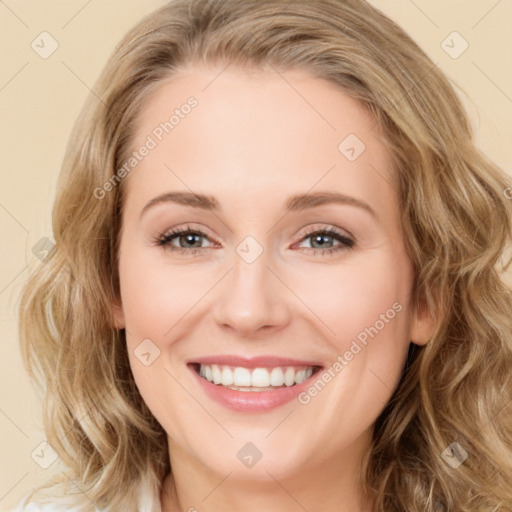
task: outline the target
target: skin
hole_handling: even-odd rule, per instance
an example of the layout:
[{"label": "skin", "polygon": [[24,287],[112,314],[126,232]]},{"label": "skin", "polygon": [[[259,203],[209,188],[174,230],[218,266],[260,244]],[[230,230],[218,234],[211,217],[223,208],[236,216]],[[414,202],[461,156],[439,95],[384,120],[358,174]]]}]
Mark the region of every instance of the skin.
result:
[{"label": "skin", "polygon": [[[137,122],[133,150],[141,146],[152,131],[192,95],[199,103],[137,166],[122,183],[126,193],[122,222],[119,266],[121,290],[114,310],[117,328],[125,327],[131,367],[140,393],[168,435],[172,474],[163,481],[162,510],[238,511],[370,511],[361,498],[359,474],[362,456],[368,451],[373,425],[397,386],[411,340],[420,345],[427,343],[433,327],[428,312],[413,310],[410,300],[414,272],[405,250],[399,218],[398,196],[393,188],[394,170],[375,120],[358,103],[330,83],[297,69],[278,74],[271,68],[262,70],[216,67],[193,64],[160,85],[148,99]],[[326,369],[350,348],[351,343],[361,331],[375,323],[396,302],[403,308],[306,406],[294,401],[263,413],[236,412],[212,401],[202,390],[184,362],[192,357],[222,354],[253,356],[265,354],[319,361]],[[368,203],[377,216],[351,204],[328,204],[286,214],[285,203],[290,195],[334,190]],[[141,217],[142,208],[154,197],[168,191],[191,191],[215,196],[222,208],[216,213],[169,202],[150,207]],[[193,257],[156,244],[155,239],[176,227],[189,226],[206,234],[198,239],[204,251]],[[322,247],[306,234],[331,227],[356,239],[355,245],[327,255],[324,251],[341,243],[328,237]],[[367,148],[355,161],[349,161],[337,147],[348,134],[356,134]],[[263,247],[263,254],[249,264],[235,250],[249,234]],[[161,354],[147,367],[133,353],[144,339],[150,339]],[[240,462],[236,453],[249,441],[263,454],[259,462],[250,469]],[[193,244],[177,236],[172,243],[190,251]]]}]

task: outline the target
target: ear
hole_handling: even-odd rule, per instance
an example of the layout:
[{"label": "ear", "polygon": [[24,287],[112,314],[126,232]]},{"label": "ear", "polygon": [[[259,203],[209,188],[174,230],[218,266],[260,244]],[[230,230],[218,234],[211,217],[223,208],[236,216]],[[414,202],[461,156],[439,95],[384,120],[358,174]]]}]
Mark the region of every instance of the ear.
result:
[{"label": "ear", "polygon": [[125,320],[121,297],[118,295],[113,302],[111,307],[112,319],[113,327],[117,329],[121,329],[125,328]]},{"label": "ear", "polygon": [[425,302],[423,300],[419,305],[412,313],[411,317],[410,340],[417,345],[424,346],[430,340],[434,333],[436,328],[436,324],[433,313],[428,308]]}]

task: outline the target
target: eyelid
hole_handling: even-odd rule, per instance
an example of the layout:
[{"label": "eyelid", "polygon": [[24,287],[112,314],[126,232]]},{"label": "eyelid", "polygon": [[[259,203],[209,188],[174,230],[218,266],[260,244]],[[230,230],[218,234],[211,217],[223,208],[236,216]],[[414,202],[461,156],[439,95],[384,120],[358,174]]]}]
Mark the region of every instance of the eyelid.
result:
[{"label": "eyelid", "polygon": [[344,228],[334,227],[336,226],[323,223],[316,223],[318,224],[309,225],[301,230],[298,235],[298,242],[304,237],[314,235],[317,231],[326,232],[333,231],[331,232],[335,233],[340,236],[345,236],[351,239],[354,243],[358,241],[355,236],[348,230]]},{"label": "eyelid", "polygon": [[[172,239],[178,236],[183,233],[188,233],[190,232],[208,240],[213,243],[219,245],[219,242],[212,236],[205,232],[205,229],[201,228],[195,228],[190,225],[192,223],[188,223],[186,226],[182,226],[173,228],[169,228],[157,236],[154,241],[163,245],[162,240],[167,238]],[[208,247],[202,247],[200,248],[193,248],[188,250],[206,249]],[[168,245],[171,245],[169,241]],[[175,247],[177,249],[181,248]]]}]

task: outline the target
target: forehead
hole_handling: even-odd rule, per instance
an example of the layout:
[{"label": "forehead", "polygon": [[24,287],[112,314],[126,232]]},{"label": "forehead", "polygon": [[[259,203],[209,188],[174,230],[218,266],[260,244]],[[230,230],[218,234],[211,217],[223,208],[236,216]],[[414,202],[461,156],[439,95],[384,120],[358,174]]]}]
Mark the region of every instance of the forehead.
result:
[{"label": "forehead", "polygon": [[[392,191],[393,170],[380,128],[371,114],[334,84],[297,69],[282,72],[270,67],[265,69],[193,65],[183,69],[157,86],[146,99],[138,119],[131,150],[135,151],[151,138],[153,147],[126,179],[127,194],[148,197],[156,192],[191,189],[216,196],[252,202],[263,194],[269,200],[312,190],[333,190],[354,195],[377,204],[376,209],[397,206],[387,204],[381,190]],[[194,99],[195,107],[183,107],[191,104],[190,98]]]}]

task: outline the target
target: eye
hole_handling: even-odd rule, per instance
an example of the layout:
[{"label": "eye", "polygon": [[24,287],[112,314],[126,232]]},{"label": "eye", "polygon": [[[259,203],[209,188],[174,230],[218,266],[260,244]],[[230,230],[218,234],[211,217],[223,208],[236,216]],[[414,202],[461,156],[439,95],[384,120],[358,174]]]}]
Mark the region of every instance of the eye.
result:
[{"label": "eye", "polygon": [[[188,225],[187,228],[178,228],[166,233],[161,234],[155,241],[157,246],[162,246],[172,251],[177,251],[178,253],[190,255],[195,255],[207,248],[203,246],[201,238],[208,239],[207,235],[201,231],[192,229]],[[173,243],[175,238],[179,244],[183,244],[183,246],[179,245],[178,246]]]},{"label": "eye", "polygon": [[[315,255],[319,252],[323,255],[327,255],[336,252],[342,251],[353,248],[355,244],[355,240],[334,228],[330,228],[328,229],[318,229],[304,233],[302,236],[301,240],[306,240],[310,239],[310,247],[302,247],[308,252],[312,251]],[[336,246],[334,242],[338,242]]]},{"label": "eye", "polygon": [[[178,228],[166,233],[161,234],[155,240],[156,245],[164,247],[172,251],[189,256],[195,256],[207,249],[202,242],[210,239],[203,231],[193,229],[189,226],[186,228]],[[316,229],[302,234],[301,240],[307,240],[311,238],[310,247],[301,247],[301,249],[316,255],[319,252],[323,255],[350,249],[355,245],[355,240],[333,228],[325,229],[320,229]]]}]

